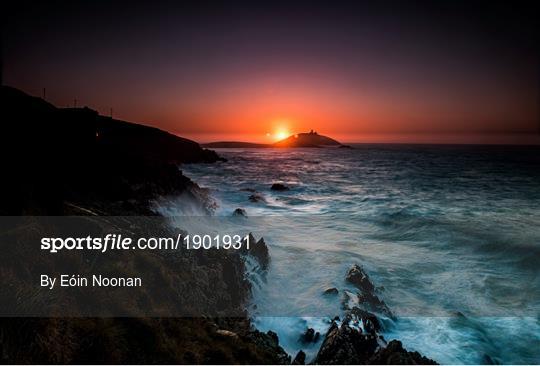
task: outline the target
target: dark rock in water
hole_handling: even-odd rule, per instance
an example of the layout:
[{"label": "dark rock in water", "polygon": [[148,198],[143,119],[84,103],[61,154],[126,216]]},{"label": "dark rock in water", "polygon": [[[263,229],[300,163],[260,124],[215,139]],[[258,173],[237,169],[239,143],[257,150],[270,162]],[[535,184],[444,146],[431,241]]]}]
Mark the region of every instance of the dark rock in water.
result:
[{"label": "dark rock in water", "polygon": [[333,322],[325,337],[322,345],[313,363],[318,364],[365,364],[375,353],[378,346],[377,335],[373,334],[363,333],[360,329],[354,328],[345,323],[340,326]]},{"label": "dark rock in water", "polygon": [[366,332],[374,334],[381,330],[381,324],[376,316],[373,314],[357,307],[355,307],[345,316],[344,322],[362,323],[362,327]]},{"label": "dark rock in water", "polygon": [[246,240],[243,241],[241,251],[244,254],[248,254],[254,257],[259,263],[262,269],[265,270],[267,269],[270,262],[270,257],[268,249],[263,237],[257,241],[251,232],[249,235],[249,250],[248,248]]},{"label": "dark rock in water", "polygon": [[313,363],[318,364],[436,364],[433,360],[427,358],[416,352],[409,352],[403,348],[400,342],[394,340],[388,344],[379,333],[383,327],[376,315],[358,306],[365,305],[369,308],[375,307],[377,311],[386,312],[391,315],[390,311],[383,302],[374,293],[375,287],[361,267],[355,264],[349,271],[346,279],[357,287],[361,292],[358,296],[348,291],[344,291],[345,296],[344,307],[347,311],[340,326],[338,324],[339,318],[333,320],[320,349]]},{"label": "dark rock in water", "polygon": [[258,193],[253,193],[255,194],[250,195],[248,199],[249,199],[249,201],[257,203],[258,202],[266,202],[266,199],[262,195]]},{"label": "dark rock in water", "polygon": [[367,308],[373,311],[385,314],[390,317],[394,317],[392,313],[388,307],[385,302],[372,292],[360,294],[358,294],[358,301],[360,305],[364,305]]},{"label": "dark rock in water", "polygon": [[[346,280],[356,286],[361,291],[354,300],[358,302],[358,305],[364,305],[366,308],[376,312],[381,312],[393,318],[393,315],[383,300],[378,297],[375,292],[375,287],[367,274],[359,265],[355,264],[348,272],[346,276]],[[346,308],[353,308],[347,305]],[[348,296],[353,296],[350,292]]]},{"label": "dark rock in water", "polygon": [[349,145],[340,145],[339,148],[344,149],[353,149],[353,147]]},{"label": "dark rock in water", "polygon": [[329,289],[324,290],[323,294],[326,295],[337,295],[339,291],[338,290],[337,288],[333,287],[331,288],[327,288]]},{"label": "dark rock in water", "polygon": [[311,343],[316,342],[318,341],[320,337],[320,333],[315,331],[313,328],[308,328],[305,333],[300,336],[300,341],[303,343]]},{"label": "dark rock in water", "polygon": [[375,289],[375,287],[369,278],[367,274],[358,264],[354,264],[348,272],[346,276],[346,280],[354,285],[361,290],[367,292],[373,292]]},{"label": "dark rock in water", "polygon": [[313,339],[315,332],[313,328],[308,328],[305,333],[301,335],[300,340],[304,343],[309,343],[313,341]]},{"label": "dark rock in water", "polygon": [[297,354],[292,362],[293,365],[305,365],[306,355],[301,349]]},{"label": "dark rock in water", "polygon": [[[246,240],[245,238],[242,243],[242,247],[240,249],[241,253],[244,254],[251,254],[248,249],[248,248]],[[256,239],[251,232],[248,235],[249,244],[250,248],[252,247],[253,243],[256,243],[257,241]]]},{"label": "dark rock in water", "polygon": [[245,210],[241,208],[238,208],[234,210],[233,215],[234,216],[240,216],[247,217],[247,214]]},{"label": "dark rock in water", "polygon": [[270,261],[270,257],[269,253],[268,248],[263,238],[260,239],[260,240],[255,243],[251,244],[250,247],[249,251],[251,255],[252,255],[258,260],[260,264],[262,269],[267,269]]},{"label": "dark rock in water", "polygon": [[401,341],[393,340],[388,343],[387,347],[381,349],[375,353],[375,355],[370,358],[368,362],[370,364],[386,365],[387,364],[412,365],[434,365],[438,363],[424,356],[417,352],[410,352],[403,348]]},{"label": "dark rock in water", "polygon": [[379,335],[380,327],[379,321],[375,315],[360,309],[356,308],[345,316],[343,323],[339,326],[333,321],[326,335],[322,345],[313,363],[316,364],[436,364],[436,362],[416,352],[409,352],[403,348],[401,342],[394,340],[387,344],[382,336]]},{"label": "dark rock in water", "polygon": [[271,185],[271,190],[278,191],[286,191],[290,189],[289,187],[283,184],[279,183],[275,183]]}]

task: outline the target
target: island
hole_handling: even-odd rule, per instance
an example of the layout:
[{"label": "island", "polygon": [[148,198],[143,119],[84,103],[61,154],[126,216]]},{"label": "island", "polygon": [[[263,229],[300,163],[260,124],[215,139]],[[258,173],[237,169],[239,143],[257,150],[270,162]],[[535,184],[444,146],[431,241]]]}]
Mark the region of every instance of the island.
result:
[{"label": "island", "polygon": [[340,147],[345,146],[336,140],[326,136],[318,134],[316,131],[311,130],[310,132],[304,133],[294,134],[286,138],[271,144],[254,143],[235,141],[224,141],[202,144],[200,145],[206,148],[309,148],[332,147]]}]

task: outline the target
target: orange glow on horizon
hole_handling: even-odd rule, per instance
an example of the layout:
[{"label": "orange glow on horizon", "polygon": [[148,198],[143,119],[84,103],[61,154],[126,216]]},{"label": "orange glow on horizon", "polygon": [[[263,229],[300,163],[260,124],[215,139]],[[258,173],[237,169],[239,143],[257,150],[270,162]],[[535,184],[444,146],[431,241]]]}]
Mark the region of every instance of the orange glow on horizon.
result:
[{"label": "orange glow on horizon", "polygon": [[[270,77],[254,77],[235,82],[232,92],[223,93],[219,88],[202,97],[192,93],[188,99],[178,95],[173,106],[175,113],[168,119],[160,114],[157,118],[153,115],[140,115],[141,120],[159,120],[161,128],[182,136],[202,136],[199,141],[241,140],[259,143],[273,143],[297,133],[303,133],[313,130],[342,142],[424,140],[427,135],[475,134],[479,132],[487,134],[505,132],[508,120],[516,121],[512,128],[519,132],[532,132],[532,124],[526,116],[536,114],[537,104],[519,95],[492,96],[478,102],[473,98],[464,98],[469,104],[447,98],[444,93],[394,90],[390,92],[360,88],[354,83],[342,84],[320,70],[314,75],[327,75],[323,78],[313,78],[309,75],[291,74],[284,71]],[[476,90],[478,95],[485,95],[482,88]],[[403,139],[402,135],[414,135]],[[490,108],[485,108],[484,104],[489,104]]]},{"label": "orange glow on horizon", "polygon": [[290,136],[289,132],[281,130],[282,131],[279,131],[274,135],[276,140],[282,140]]},{"label": "orange glow on horizon", "polygon": [[271,122],[271,126],[273,127],[274,132],[272,133],[266,133],[266,137],[273,141],[274,142],[282,140],[288,138],[292,134],[289,129],[290,121],[287,119],[276,119]]},{"label": "orange glow on horizon", "polygon": [[[455,144],[473,144],[477,143],[488,144],[517,144],[540,145],[540,135],[536,134],[345,134],[333,133],[323,130],[316,131],[322,135],[328,136],[346,144],[357,143],[418,143]],[[274,134],[267,133],[265,134],[178,134],[178,136],[189,138],[200,143],[207,143],[219,141],[238,141],[260,143],[272,143],[277,141]],[[309,130],[299,130],[299,132],[309,132]]]}]

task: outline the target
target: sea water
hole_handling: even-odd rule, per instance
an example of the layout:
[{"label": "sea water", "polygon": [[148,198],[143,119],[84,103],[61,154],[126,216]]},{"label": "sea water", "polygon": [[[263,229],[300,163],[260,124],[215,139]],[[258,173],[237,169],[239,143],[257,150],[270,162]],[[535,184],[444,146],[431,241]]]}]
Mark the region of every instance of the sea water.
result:
[{"label": "sea water", "polygon": [[[385,321],[384,335],[387,340],[399,338],[407,349],[417,351],[441,363],[540,363],[540,148],[534,147],[486,146],[374,145],[354,145],[352,149],[330,148],[295,149],[219,149],[218,153],[229,161],[210,165],[184,165],[180,169],[201,186],[208,188],[216,203],[215,216],[230,216],[235,208],[244,208],[250,218],[264,222],[256,236],[265,238],[271,257],[270,267],[262,276],[253,278],[253,305],[250,311],[259,330],[275,330],[283,347],[293,356],[302,348],[312,360],[321,343],[303,344],[299,337],[309,326],[322,333],[321,341],[332,317],[343,314],[341,297],[345,290],[355,290],[343,280],[348,268],[356,262],[367,271],[378,289],[378,294],[395,314],[395,319]],[[338,287],[341,295],[334,298],[322,294],[329,287]],[[271,191],[270,186],[278,181],[291,188],[287,191]],[[255,191],[264,198],[258,202],[250,202],[249,197]]]}]

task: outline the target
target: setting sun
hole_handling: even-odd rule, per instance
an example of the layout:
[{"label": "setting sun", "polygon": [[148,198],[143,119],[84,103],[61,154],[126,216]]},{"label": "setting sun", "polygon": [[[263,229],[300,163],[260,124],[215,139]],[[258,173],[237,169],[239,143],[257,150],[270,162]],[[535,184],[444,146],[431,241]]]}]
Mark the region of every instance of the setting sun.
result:
[{"label": "setting sun", "polygon": [[277,140],[281,140],[286,138],[290,136],[290,134],[289,132],[284,130],[277,131],[274,135]]},{"label": "setting sun", "polygon": [[290,122],[288,118],[277,118],[279,119],[275,119],[272,123],[273,127],[273,133],[269,135],[267,135],[273,139],[273,140],[277,141],[285,139],[291,135],[290,131],[289,130]]}]

